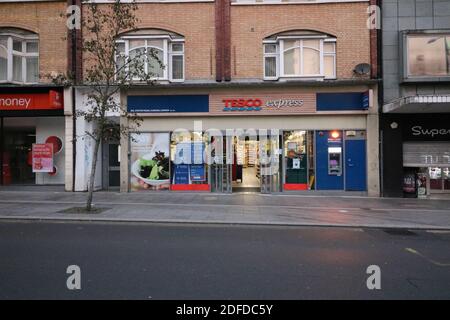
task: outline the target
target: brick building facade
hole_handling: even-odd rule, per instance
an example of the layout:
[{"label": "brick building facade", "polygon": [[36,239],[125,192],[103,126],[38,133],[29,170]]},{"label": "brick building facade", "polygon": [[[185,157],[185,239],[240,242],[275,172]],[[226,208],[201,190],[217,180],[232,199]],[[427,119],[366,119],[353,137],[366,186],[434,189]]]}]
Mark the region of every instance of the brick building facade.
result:
[{"label": "brick building facade", "polygon": [[[167,64],[165,69],[155,69],[159,80],[155,86],[137,86],[117,97],[125,108],[143,117],[143,139],[154,146],[160,144],[167,152],[170,164],[166,181],[141,176],[135,167],[154,150],[142,154],[128,137],[102,145],[96,187],[108,189],[120,186],[121,192],[142,189],[199,190],[220,192],[249,191],[276,192],[331,191],[379,195],[378,140],[378,73],[376,32],[368,28],[369,7],[376,0],[296,1],[265,2],[255,1],[206,0],[202,1],[138,1],[137,17],[139,21],[137,30],[124,31],[117,45],[125,56],[152,46]],[[30,15],[37,17],[28,29],[40,35],[39,71],[69,72],[75,75],[74,95],[66,94],[66,117],[71,115],[72,104],[77,108],[85,108],[88,89],[83,84],[83,71],[92,61],[81,53],[80,46],[83,38],[88,37],[83,30],[73,31],[55,27],[64,20],[52,16],[69,5],[80,5],[84,13],[89,5],[77,0],[66,1],[30,2],[25,1],[1,5],[13,7],[11,16],[21,15],[20,8],[29,6]],[[198,122],[202,124],[201,140],[206,153],[219,148],[214,142],[222,143],[225,158],[234,163],[215,163],[203,159],[198,165],[177,163],[180,150],[190,143],[173,135],[177,128],[197,129]],[[85,173],[89,163],[89,142],[71,142],[66,147],[66,190],[86,190],[88,177]],[[67,135],[71,137],[90,128],[82,119],[64,122]],[[247,131],[243,136],[230,135],[217,138],[208,135],[213,128],[222,134],[228,129]],[[276,165],[269,168],[273,174],[263,174],[262,149]],[[247,161],[250,145],[257,149],[255,164],[248,165]],[[265,141],[260,132],[272,129],[279,132]],[[69,43],[61,42],[59,35],[68,35]],[[145,68],[156,68],[149,59]],[[15,21],[2,23],[14,28]],[[117,159],[110,160],[116,152],[121,154]],[[249,136],[253,128],[258,137]],[[127,118],[119,118],[123,124],[127,124]],[[106,0],[100,6],[108,6]]]}]

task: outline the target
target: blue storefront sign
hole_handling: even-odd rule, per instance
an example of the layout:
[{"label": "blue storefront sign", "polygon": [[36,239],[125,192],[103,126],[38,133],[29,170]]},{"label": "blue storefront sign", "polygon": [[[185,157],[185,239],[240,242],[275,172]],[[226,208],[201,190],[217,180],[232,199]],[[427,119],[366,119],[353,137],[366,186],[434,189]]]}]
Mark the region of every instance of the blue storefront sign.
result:
[{"label": "blue storefront sign", "polygon": [[365,92],[337,93],[317,93],[317,111],[338,111],[361,110],[368,110],[370,101],[369,96],[369,91]]},{"label": "blue storefront sign", "polygon": [[148,95],[146,96],[128,96],[127,103],[127,108],[128,112],[141,113],[171,113],[173,112],[178,113],[209,112],[209,95]]}]

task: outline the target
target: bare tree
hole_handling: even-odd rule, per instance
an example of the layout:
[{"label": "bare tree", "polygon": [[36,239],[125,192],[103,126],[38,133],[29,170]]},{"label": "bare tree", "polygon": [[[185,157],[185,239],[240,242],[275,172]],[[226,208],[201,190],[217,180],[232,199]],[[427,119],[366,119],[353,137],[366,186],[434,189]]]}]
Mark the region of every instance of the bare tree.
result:
[{"label": "bare tree", "polygon": [[[129,126],[139,127],[141,120],[134,114],[129,114],[120,104],[120,99],[115,98],[136,82],[153,84],[154,75],[151,70],[145,70],[145,59],[155,59],[159,65],[163,67],[155,52],[151,49],[142,50],[130,57],[118,49],[118,40],[123,32],[135,30],[138,21],[135,15],[137,8],[136,3],[127,1],[116,0],[110,4],[100,4],[93,2],[86,2],[83,6],[83,18],[82,25],[84,37],[82,47],[83,53],[87,66],[84,70],[83,82],[89,89],[86,108],[77,111],[75,116],[84,118],[87,122],[93,124],[93,129],[85,132],[86,137],[92,139],[94,144],[88,186],[88,196],[86,202],[86,211],[92,211],[92,204],[97,160],[102,141],[108,141],[108,139],[118,139],[129,132]],[[112,113],[129,119],[128,126],[120,125],[110,117]]]}]

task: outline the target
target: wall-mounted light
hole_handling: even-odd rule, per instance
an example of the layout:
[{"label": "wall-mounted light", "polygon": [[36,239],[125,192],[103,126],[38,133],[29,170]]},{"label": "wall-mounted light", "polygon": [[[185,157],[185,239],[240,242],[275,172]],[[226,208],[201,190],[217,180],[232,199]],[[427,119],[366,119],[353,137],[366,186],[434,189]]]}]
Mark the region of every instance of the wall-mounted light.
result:
[{"label": "wall-mounted light", "polygon": [[334,139],[336,139],[340,137],[340,133],[337,131],[332,131],[331,133],[331,137]]},{"label": "wall-mounted light", "polygon": [[390,125],[391,128],[393,129],[397,129],[398,127],[398,123],[396,122],[392,122]]}]

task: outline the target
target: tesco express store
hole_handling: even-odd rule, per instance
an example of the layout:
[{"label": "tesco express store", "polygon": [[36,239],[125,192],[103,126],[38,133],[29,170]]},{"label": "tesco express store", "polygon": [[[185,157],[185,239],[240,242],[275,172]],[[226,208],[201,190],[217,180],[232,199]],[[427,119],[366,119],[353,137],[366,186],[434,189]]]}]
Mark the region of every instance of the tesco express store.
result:
[{"label": "tesco express store", "polygon": [[289,88],[221,88],[206,90],[197,88],[157,91],[157,88],[131,90],[122,100],[128,111],[144,119],[138,131],[133,129],[133,123],[126,118],[120,120],[130,128],[130,135],[121,141],[121,160],[121,192],[183,191],[231,193],[236,192],[260,192],[264,193],[328,191],[339,192],[351,192],[363,195],[379,196],[378,147],[378,119],[373,87],[369,85],[338,88]]}]

